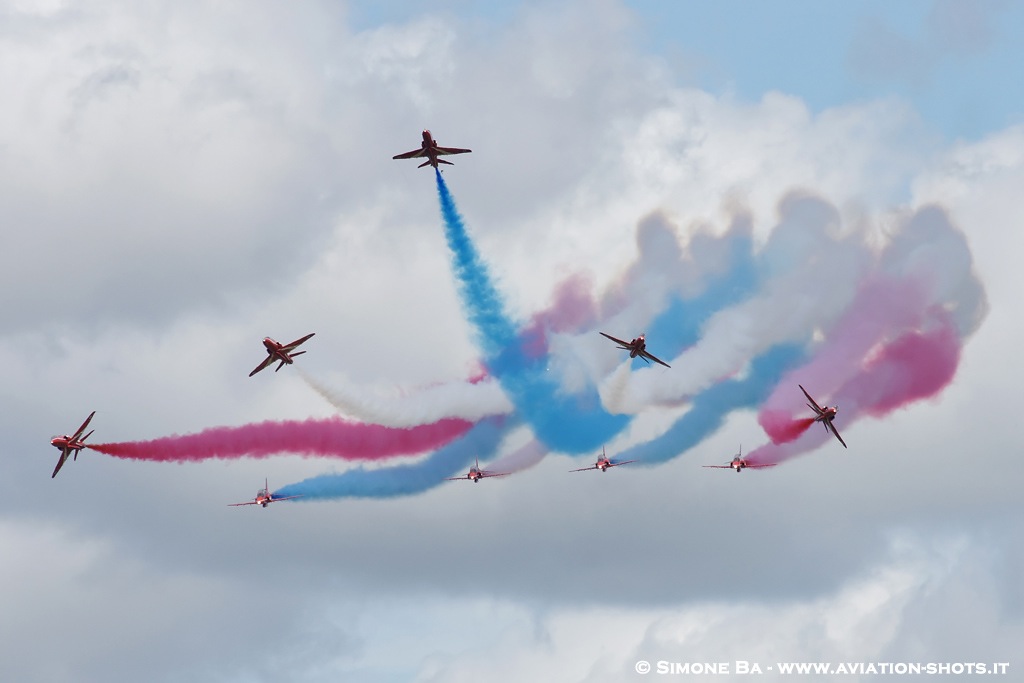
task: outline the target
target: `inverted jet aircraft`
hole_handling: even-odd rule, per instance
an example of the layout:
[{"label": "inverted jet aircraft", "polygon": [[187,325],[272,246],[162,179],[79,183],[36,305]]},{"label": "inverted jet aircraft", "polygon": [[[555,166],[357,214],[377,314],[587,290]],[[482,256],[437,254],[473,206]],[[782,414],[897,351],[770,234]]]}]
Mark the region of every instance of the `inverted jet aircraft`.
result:
[{"label": "inverted jet aircraft", "polygon": [[704,465],[703,467],[711,468],[734,469],[738,474],[742,469],[749,468],[763,468],[776,466],[777,463],[769,463],[759,464],[751,463],[742,457],[742,446],[740,446],[740,450],[728,464],[722,465]]},{"label": "inverted jet aircraft", "polygon": [[265,508],[271,503],[301,497],[301,494],[297,495],[280,497],[275,496],[269,491],[268,480],[265,478],[265,487],[257,492],[253,501],[231,504],[227,506],[236,506],[259,505]]},{"label": "inverted jet aircraft", "polygon": [[838,405],[830,407],[828,406],[819,406],[816,402],[801,385],[798,385],[810,403],[806,404],[815,412],[815,416],[814,421],[822,423],[826,430],[833,434],[846,449],[847,445],[835,427],[833,421],[836,416],[838,409]]},{"label": "inverted jet aircraft", "polygon": [[426,158],[428,160],[418,166],[418,169],[429,165],[437,169],[439,164],[444,164],[453,165],[452,162],[439,158],[440,156],[467,153],[473,151],[469,149],[446,147],[440,147],[433,138],[429,130],[423,130],[422,137],[421,148],[393,156],[393,159]]},{"label": "inverted jet aircraft", "polygon": [[646,350],[645,334],[640,335],[629,342],[624,341],[600,331],[601,335],[618,344],[620,349],[629,351],[630,358],[640,358],[649,364],[652,360],[666,367],[672,367]]},{"label": "inverted jet aircraft", "polygon": [[263,343],[269,356],[255,368],[248,376],[251,377],[275,362],[280,361],[274,372],[278,371],[286,364],[292,364],[294,357],[305,353],[305,351],[293,352],[293,350],[312,337],[316,333],[311,333],[288,344],[282,344],[269,337],[263,338]]},{"label": "inverted jet aircraft", "polygon": [[604,472],[609,468],[634,462],[636,461],[633,460],[614,462],[606,456],[604,447],[603,446],[601,456],[599,456],[595,464],[589,467],[572,470],[569,472],[575,472],[591,470],[599,470]]},{"label": "inverted jet aircraft", "polygon": [[506,476],[511,473],[500,473],[487,471],[481,469],[477,457],[475,466],[471,466],[467,474],[456,477],[445,479],[449,481],[455,481],[467,479],[476,484],[482,478]]},{"label": "inverted jet aircraft", "polygon": [[53,479],[69,457],[73,452],[73,460],[77,460],[77,455],[82,449],[86,447],[85,441],[93,432],[93,430],[83,436],[82,434],[89,424],[95,414],[94,410],[71,436],[66,435],[54,436],[49,443],[61,451],[61,455],[51,476]]}]

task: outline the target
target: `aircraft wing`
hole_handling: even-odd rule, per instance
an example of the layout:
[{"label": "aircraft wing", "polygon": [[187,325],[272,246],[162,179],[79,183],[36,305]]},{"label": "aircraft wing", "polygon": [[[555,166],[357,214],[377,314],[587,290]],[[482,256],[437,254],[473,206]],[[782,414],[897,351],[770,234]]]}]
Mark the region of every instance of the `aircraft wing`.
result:
[{"label": "aircraft wing", "polygon": [[59,459],[57,464],[50,478],[54,478],[61,468],[66,461],[70,454],[70,449],[64,448]]},{"label": "aircraft wing", "polygon": [[503,473],[487,472],[485,471],[481,473],[481,478],[495,477],[506,476],[511,473]]},{"label": "aircraft wing", "polygon": [[468,475],[461,475],[461,476],[449,478],[446,478],[447,481],[458,481],[468,479]]},{"label": "aircraft wing", "polygon": [[393,156],[393,159],[407,159],[420,157],[427,156],[426,148],[421,147],[415,150],[397,155]]},{"label": "aircraft wing", "polygon": [[708,468],[715,468],[732,469],[732,465],[703,465],[703,467]]},{"label": "aircraft wing", "polygon": [[570,470],[570,472],[577,472],[581,471],[594,470],[598,469],[598,465],[594,465],[587,467],[578,469]]},{"label": "aircraft wing", "polygon": [[777,463],[766,463],[762,464],[747,464],[746,467],[749,468],[761,468],[772,467],[777,465]]},{"label": "aircraft wing", "polygon": [[468,149],[447,147],[440,147],[440,146],[436,148],[436,153],[439,155],[446,155],[466,153],[470,153],[472,150]]},{"label": "aircraft wing", "polygon": [[268,353],[268,357],[257,366],[253,371],[249,373],[249,377],[253,376],[273,363],[276,359],[274,355]]},{"label": "aircraft wing", "polygon": [[603,332],[600,332],[601,335],[617,343],[627,350],[631,349],[630,343],[614,337]]},{"label": "aircraft wing", "polygon": [[291,499],[302,497],[305,494],[299,494],[295,495],[282,497],[277,497],[272,495],[270,502],[276,502]]},{"label": "aircraft wing", "polygon": [[285,352],[289,352],[296,348],[315,335],[315,333],[311,333],[303,337],[283,346],[281,350]]},{"label": "aircraft wing", "polygon": [[612,467],[626,464],[634,462],[636,462],[636,460],[630,460],[628,461],[614,462],[610,462],[609,467]]},{"label": "aircraft wing", "polygon": [[832,422],[832,420],[827,421],[827,426],[845,448],[849,448],[845,442]]},{"label": "aircraft wing", "polygon": [[85,430],[89,424],[91,420],[95,414],[94,410],[86,419],[74,434],[71,438],[72,441],[77,440]]},{"label": "aircraft wing", "polygon": [[664,366],[670,368],[671,366],[660,359],[651,354],[645,350],[644,350],[639,353],[644,357],[647,358]]},{"label": "aircraft wing", "polygon": [[232,504],[228,504],[228,506],[239,506],[254,505],[258,504],[254,501],[250,501],[248,502]]},{"label": "aircraft wing", "polygon": [[802,386],[798,384],[799,387],[804,394],[808,401],[812,404],[811,407],[820,415],[823,411],[821,408]]}]

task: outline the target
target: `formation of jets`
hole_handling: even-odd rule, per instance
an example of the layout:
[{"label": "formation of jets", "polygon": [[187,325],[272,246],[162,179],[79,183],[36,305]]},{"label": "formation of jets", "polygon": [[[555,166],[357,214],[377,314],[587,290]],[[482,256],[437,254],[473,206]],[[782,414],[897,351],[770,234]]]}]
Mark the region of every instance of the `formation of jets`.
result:
[{"label": "formation of jets", "polygon": [[92,434],[94,430],[83,436],[83,432],[88,426],[95,414],[94,410],[71,436],[66,435],[55,436],[50,440],[51,445],[59,449],[61,454],[55,468],[52,473],[51,478],[55,477],[66,461],[69,456],[73,453],[73,460],[77,460],[77,455],[82,449],[86,447],[85,440]]},{"label": "formation of jets", "polygon": [[649,364],[651,360],[668,368],[672,367],[646,350],[646,345],[645,334],[641,334],[637,337],[628,342],[619,339],[603,332],[600,332],[601,335],[618,344],[620,349],[629,351],[629,358],[640,358]]},{"label": "formation of jets", "polygon": [[[394,156],[393,159],[426,158],[419,168],[431,166],[437,169],[440,164],[453,165],[441,156],[470,153],[470,149],[438,146],[429,130],[423,130],[420,148]],[[311,333],[284,345],[269,337],[264,338],[262,342],[268,356],[248,376],[253,376],[276,362],[275,373],[284,366],[293,364],[295,357],[306,352],[294,350],[316,334]],[[94,431],[82,435],[95,415],[94,410],[73,434],[52,437],[50,444],[62,451],[51,478],[55,477],[70,455],[76,460],[79,452],[86,447],[85,441]],[[639,358],[649,364],[653,361],[667,368],[672,366],[646,350],[646,339],[643,333],[628,342],[603,332],[599,333],[616,344],[619,349],[629,351],[629,358]],[[848,447],[833,423],[839,406],[820,406],[810,395],[802,385],[798,385],[808,401],[807,406],[814,411],[814,422],[821,422],[825,429],[836,437],[843,446]],[[271,503],[301,497],[300,495],[277,497],[271,492],[266,479],[264,488],[259,490],[252,501],[228,504],[234,506],[258,505],[265,508]],[[742,445],[740,450],[729,463],[721,465],[703,465],[709,468],[733,469],[738,473],[744,469],[773,467],[777,463],[751,463],[742,457]],[[480,468],[478,458],[465,475],[446,479],[450,481],[468,480],[475,483],[484,478],[508,476],[509,472],[494,472]],[[575,472],[594,470],[606,471],[610,468],[634,462],[636,460],[614,461],[608,458],[603,447],[594,465],[570,471]]]},{"label": "formation of jets", "polygon": [[846,449],[847,445],[832,422],[836,416],[838,409],[838,405],[830,407],[828,406],[821,407],[816,402],[801,385],[798,385],[809,402],[807,405],[815,412],[815,416],[814,421],[822,423],[827,432],[831,432]]},{"label": "formation of jets", "polygon": [[705,465],[702,467],[711,468],[733,469],[738,473],[742,470],[748,468],[764,468],[776,466],[777,463],[767,463],[759,464],[751,463],[742,457],[742,446],[740,446],[740,450],[728,464],[720,465]]},{"label": "formation of jets", "polygon": [[302,497],[302,494],[298,495],[279,497],[275,496],[269,489],[268,480],[265,479],[265,486],[256,493],[253,501],[229,504],[228,506],[238,506],[259,505],[265,508],[271,503],[291,499]]},{"label": "formation of jets", "polygon": [[428,159],[417,167],[422,168],[429,165],[437,169],[439,164],[444,164],[453,165],[452,162],[439,158],[440,156],[467,153],[471,153],[470,149],[447,147],[440,147],[433,138],[429,130],[423,130],[422,135],[421,148],[393,156],[393,159],[427,158]]},{"label": "formation of jets", "polygon": [[481,479],[485,478],[506,476],[511,473],[503,472],[493,472],[481,469],[477,458],[474,466],[471,466],[466,474],[461,476],[445,479],[451,481],[468,480],[476,483]]},{"label": "formation of jets", "polygon": [[609,468],[634,462],[636,461],[633,460],[614,462],[606,456],[604,446],[602,449],[602,453],[598,458],[595,464],[589,467],[571,470],[569,472],[576,472],[592,470],[599,470],[604,473]]},{"label": "formation of jets", "polygon": [[287,344],[282,344],[269,337],[265,337],[262,342],[267,352],[267,357],[248,375],[251,377],[276,362],[280,362],[274,372],[278,371],[286,364],[293,364],[294,358],[307,352],[301,351],[296,352],[293,350],[315,335],[315,333],[311,333],[307,335]]}]

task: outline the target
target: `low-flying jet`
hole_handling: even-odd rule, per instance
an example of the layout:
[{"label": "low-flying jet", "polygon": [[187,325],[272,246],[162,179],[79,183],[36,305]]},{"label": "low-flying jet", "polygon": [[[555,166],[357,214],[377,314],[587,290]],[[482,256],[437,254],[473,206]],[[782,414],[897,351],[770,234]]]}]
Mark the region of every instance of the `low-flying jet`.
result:
[{"label": "low-flying jet", "polygon": [[469,153],[473,150],[460,148],[440,147],[433,138],[429,130],[422,131],[422,139],[421,148],[393,156],[393,159],[428,158],[426,161],[418,166],[418,169],[429,165],[438,168],[438,164],[444,164],[453,165],[452,162],[440,158],[438,156]]},{"label": "low-flying jet", "polygon": [[759,464],[751,463],[742,457],[742,446],[740,446],[740,450],[728,464],[722,465],[704,465],[703,467],[711,468],[734,469],[738,474],[742,469],[751,468],[763,468],[775,466],[778,463],[769,463]]},{"label": "low-flying jet", "polygon": [[847,445],[835,427],[833,421],[836,416],[838,409],[838,405],[831,407],[827,406],[821,407],[816,402],[801,385],[797,384],[806,397],[809,402],[807,405],[815,412],[816,416],[814,420],[822,423],[826,430],[832,433],[846,449]]},{"label": "low-flying jet", "polygon": [[269,337],[263,338],[263,343],[269,356],[255,368],[248,376],[251,377],[275,362],[280,361],[274,372],[278,371],[286,364],[292,364],[294,357],[305,353],[305,351],[293,352],[293,350],[312,337],[316,333],[311,333],[288,344],[282,344]]},{"label": "low-flying jet", "polygon": [[269,489],[268,482],[265,478],[265,487],[257,492],[253,501],[232,504],[228,504],[228,506],[260,505],[265,508],[271,503],[301,497],[301,494],[297,495],[281,497],[274,496]]},{"label": "low-flying jet", "polygon": [[95,414],[94,410],[71,436],[66,435],[54,436],[49,443],[61,451],[61,455],[51,476],[53,479],[69,457],[73,452],[73,460],[77,460],[77,455],[79,451],[86,447],[85,440],[92,434],[94,430],[82,436],[84,431],[87,427]]},{"label": "low-flying jet", "polygon": [[622,461],[618,462],[614,462],[606,456],[604,447],[603,446],[601,456],[599,456],[595,464],[589,467],[572,470],[569,472],[575,472],[591,470],[599,470],[603,472],[607,470],[608,468],[635,462],[635,460]]},{"label": "low-flying jet", "polygon": [[639,357],[646,362],[654,361],[666,367],[672,367],[646,350],[645,334],[640,335],[629,342],[624,341],[600,331],[601,335],[618,344],[620,349],[629,351],[630,358],[634,358]]},{"label": "low-flying jet", "polygon": [[479,463],[477,457],[475,466],[471,466],[467,474],[461,476],[445,479],[449,481],[454,481],[467,479],[475,483],[482,478],[506,476],[511,473],[498,473],[480,469]]}]

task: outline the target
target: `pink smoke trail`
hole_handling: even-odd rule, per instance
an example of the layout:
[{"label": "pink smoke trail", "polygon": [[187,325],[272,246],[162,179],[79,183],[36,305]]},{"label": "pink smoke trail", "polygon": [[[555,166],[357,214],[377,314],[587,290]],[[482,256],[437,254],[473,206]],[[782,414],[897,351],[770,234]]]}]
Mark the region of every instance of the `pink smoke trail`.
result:
[{"label": "pink smoke trail", "polygon": [[[863,414],[882,417],[913,402],[936,396],[952,381],[960,359],[961,343],[955,323],[943,309],[936,307],[930,313],[931,319],[924,330],[912,330],[881,346],[863,364],[858,374],[845,383],[836,394],[836,400],[842,407],[835,424],[842,432]],[[758,463],[781,462],[835,439],[822,431],[813,430],[788,443],[770,443],[751,451],[750,460]]]},{"label": "pink smoke trail", "polygon": [[488,464],[487,469],[494,471],[512,473],[521,471],[537,464],[547,455],[548,449],[542,444],[535,440],[531,440],[521,448],[502,456]]},{"label": "pink smoke trail", "polygon": [[769,410],[762,412],[759,416],[759,421],[771,440],[775,443],[786,443],[794,440],[801,436],[814,422],[814,418],[805,418],[793,419],[787,411]]},{"label": "pink smoke trail", "polygon": [[918,327],[923,320],[928,305],[926,286],[921,282],[907,278],[895,279],[885,278],[868,281],[860,289],[844,314],[828,332],[826,341],[817,355],[809,363],[785,375],[762,407],[758,420],[771,439],[778,443],[789,441],[799,436],[802,431],[797,424],[785,419],[796,407],[803,409],[804,401],[797,385],[802,384],[820,404],[859,371],[864,361],[879,344],[883,344],[895,334]]},{"label": "pink smoke trail", "polygon": [[236,427],[214,427],[195,434],[180,436],[176,435],[145,441],[88,445],[92,449],[118,458],[166,462],[191,462],[211,459],[264,458],[283,453],[293,453],[305,456],[335,457],[350,460],[376,460],[435,449],[465,434],[473,425],[466,420],[448,419],[411,428],[389,428],[376,425],[351,422],[338,418],[298,421],[270,421]]}]

